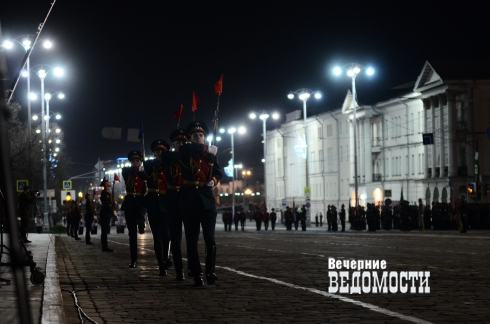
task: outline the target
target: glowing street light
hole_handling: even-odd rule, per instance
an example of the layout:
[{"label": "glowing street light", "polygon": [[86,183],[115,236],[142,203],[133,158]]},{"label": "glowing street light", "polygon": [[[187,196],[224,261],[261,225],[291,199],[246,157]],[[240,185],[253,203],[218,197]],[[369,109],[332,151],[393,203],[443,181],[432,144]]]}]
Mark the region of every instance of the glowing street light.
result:
[{"label": "glowing street light", "polygon": [[369,77],[374,74],[374,69],[371,67],[365,67],[359,64],[355,63],[351,63],[338,68],[338,66],[333,69],[333,73],[338,76],[341,75],[343,70],[347,71],[346,72],[347,76],[351,77],[352,83],[353,112],[354,148],[354,168],[355,190],[355,210],[358,211],[358,199],[359,201],[358,192],[358,183],[357,160],[357,122],[356,118],[357,100],[357,96],[355,82],[357,76],[363,69]]}]

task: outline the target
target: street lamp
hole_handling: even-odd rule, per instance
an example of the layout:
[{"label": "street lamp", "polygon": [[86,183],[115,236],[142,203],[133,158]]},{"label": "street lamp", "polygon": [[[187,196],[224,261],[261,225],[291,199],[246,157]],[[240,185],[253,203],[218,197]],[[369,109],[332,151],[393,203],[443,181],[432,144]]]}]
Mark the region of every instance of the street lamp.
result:
[{"label": "street lamp", "polygon": [[[47,210],[48,210],[47,201],[47,173],[46,169],[47,165],[46,156],[46,123],[42,121],[41,125],[42,139],[42,144],[43,178],[43,192],[44,212],[43,214],[44,222],[50,231],[51,225]],[[46,99],[45,95],[44,86],[44,80],[48,73],[52,71],[57,76],[63,75],[63,69],[57,68],[46,70],[42,65],[39,70],[35,71],[36,75],[40,78],[41,84],[41,96]],[[41,114],[44,120],[45,112],[45,100],[41,100]],[[55,131],[59,134],[58,130]]]},{"label": "street lamp", "polygon": [[346,71],[347,76],[351,77],[352,83],[353,112],[354,148],[354,167],[355,189],[355,210],[358,211],[358,199],[359,201],[358,192],[358,184],[357,161],[357,126],[356,115],[357,103],[356,96],[357,98],[355,83],[356,78],[359,73],[363,70],[365,70],[366,74],[370,76],[374,74],[374,69],[371,67],[365,67],[359,64],[355,63],[350,63],[340,67],[338,66],[333,69],[333,73],[338,76],[342,74],[342,70]]},{"label": "street lamp", "polygon": [[276,112],[270,113],[270,112],[266,110],[261,111],[256,114],[255,112],[250,113],[249,117],[252,119],[256,119],[258,113],[258,115],[259,119],[261,119],[263,123],[263,158],[262,162],[264,163],[264,175],[265,199],[265,203],[267,207],[267,184],[266,155],[266,122],[270,115],[271,114],[273,119],[278,119],[280,115]]},{"label": "street lamp", "polygon": [[243,194],[242,199],[243,197],[242,204],[244,212],[245,210],[245,195],[247,194],[246,191],[249,190],[250,192],[250,189],[246,189],[246,185],[248,177],[253,173],[249,170],[243,170],[242,173],[242,179],[244,180],[243,185]]},{"label": "street lamp", "polygon": [[[46,103],[46,114],[44,118],[46,119],[46,129],[49,130],[49,117],[47,118],[45,117],[49,116],[50,112],[49,109],[49,105],[51,98],[55,95],[57,95],[58,99],[64,99],[65,97],[65,96],[62,92],[58,91],[52,95],[52,94],[48,92],[44,94],[44,99]],[[58,119],[62,117],[60,117],[58,118],[59,114],[58,115],[56,118]]]},{"label": "street lamp", "polygon": [[[246,128],[244,126],[240,126],[237,130],[235,127],[232,127],[227,130],[224,128],[222,128],[218,131],[222,134],[226,132],[231,135],[231,145],[232,161],[231,166],[235,167],[234,161],[235,163],[234,154],[235,156],[234,147],[234,133],[238,132],[239,134],[243,134],[246,132]],[[232,171],[232,214],[234,218],[235,212],[235,172]]]},{"label": "street lamp", "polygon": [[[306,88],[302,88],[291,92],[287,95],[289,99],[294,99],[295,95],[297,95],[299,99],[303,101],[303,112],[305,132],[304,136],[305,146],[305,158],[306,168],[305,167],[306,174],[306,183],[305,181],[306,186],[305,191],[309,191],[305,195],[306,200],[308,200],[310,194],[309,193],[311,190],[309,184],[309,175],[308,156],[309,152],[308,151],[308,146],[307,123],[307,101],[311,95],[314,95],[315,99],[320,99],[322,96],[320,92],[311,90]],[[311,209],[307,208],[307,217],[309,217],[310,210]]]}]

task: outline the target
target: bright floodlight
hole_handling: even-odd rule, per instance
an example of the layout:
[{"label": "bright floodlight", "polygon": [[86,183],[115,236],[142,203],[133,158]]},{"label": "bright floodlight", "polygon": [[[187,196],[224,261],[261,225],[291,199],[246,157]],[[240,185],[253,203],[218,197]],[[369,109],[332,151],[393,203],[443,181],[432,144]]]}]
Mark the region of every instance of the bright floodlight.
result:
[{"label": "bright floodlight", "polygon": [[59,148],[57,146],[55,149],[55,152],[59,152]]},{"label": "bright floodlight", "polygon": [[252,119],[255,119],[256,118],[256,114],[254,113],[250,113],[249,117]]},{"label": "bright floodlight", "polygon": [[55,129],[57,130],[54,132],[59,133],[61,132],[61,129],[57,128],[59,129]]},{"label": "bright floodlight", "polygon": [[244,126],[240,126],[238,129],[239,134],[244,134],[246,132],[246,128]]},{"label": "bright floodlight", "polygon": [[316,99],[320,99],[322,97],[321,93],[318,92],[314,94],[314,96]]},{"label": "bright floodlight", "polygon": [[354,74],[355,74],[353,70],[349,69],[347,72],[347,75],[350,77],[354,76]]},{"label": "bright floodlight", "polygon": [[308,93],[303,93],[299,95],[299,99],[302,100],[307,100],[310,96],[310,94]]},{"label": "bright floodlight", "polygon": [[65,97],[66,96],[62,93],[59,93],[58,96],[59,99],[64,99]]},{"label": "bright floodlight", "polygon": [[353,69],[353,71],[356,75],[357,74],[360,72],[360,68],[357,66],[356,65]]},{"label": "bright floodlight", "polygon": [[52,46],[52,42],[48,40],[47,40],[43,42],[43,46],[46,48],[51,48]]},{"label": "bright floodlight", "polygon": [[45,115],[44,118],[44,120],[48,120],[49,118],[49,116]]},{"label": "bright floodlight", "polygon": [[27,77],[28,75],[28,71],[24,70],[23,70],[21,75],[23,76],[21,77]]},{"label": "bright floodlight", "polygon": [[59,139],[57,139],[56,142],[58,144],[62,141]]},{"label": "bright floodlight", "polygon": [[51,99],[52,95],[49,93],[45,93],[45,97],[44,95],[45,100],[49,101]]},{"label": "bright floodlight", "polygon": [[56,157],[57,155],[57,153],[53,153],[53,156]]},{"label": "bright floodlight", "polygon": [[277,113],[273,113],[272,115],[273,119],[278,119],[279,118],[279,114]]},{"label": "bright floodlight", "polygon": [[366,70],[366,74],[369,75],[373,75],[375,71],[374,70],[372,67],[368,67]]},{"label": "bright floodlight", "polygon": [[221,137],[219,136],[217,136],[216,139],[216,141],[221,141]]},{"label": "bright floodlight", "polygon": [[233,128],[228,129],[228,133],[231,134],[235,133],[236,132],[236,128],[232,127]]},{"label": "bright floodlight", "polygon": [[32,118],[32,120],[36,121],[37,119],[38,121],[38,116],[37,115],[33,115]]},{"label": "bright floodlight", "polygon": [[34,93],[30,93],[28,97],[30,100],[36,100],[37,99],[37,95]]},{"label": "bright floodlight", "polygon": [[224,127],[223,129],[222,127],[219,131],[220,133],[224,133],[225,131]]},{"label": "bright floodlight", "polygon": [[26,50],[30,48],[31,42],[29,39],[24,39],[22,42],[23,45]]},{"label": "bright floodlight", "polygon": [[3,46],[8,49],[11,49],[13,47],[13,43],[11,41],[7,40],[3,42]]},{"label": "bright floodlight", "polygon": [[41,131],[42,130],[37,129],[36,132],[37,133],[39,134]]},{"label": "bright floodlight", "polygon": [[213,138],[213,137],[214,136],[210,135],[205,139],[209,142],[211,142]]},{"label": "bright floodlight", "polygon": [[287,97],[290,99],[293,99],[294,98],[294,94],[293,93],[289,93]]},{"label": "bright floodlight", "polygon": [[339,67],[335,67],[333,70],[334,75],[340,75],[342,73],[342,69]]},{"label": "bright floodlight", "polygon": [[51,138],[49,141],[48,139],[48,143],[51,144],[52,142]]},{"label": "bright floodlight", "polygon": [[58,114],[54,117],[59,120],[60,119],[63,117],[59,114]]},{"label": "bright floodlight", "polygon": [[58,67],[53,70],[53,71],[56,76],[61,76],[65,73],[64,72],[61,68]]},{"label": "bright floodlight", "polygon": [[262,114],[258,117],[262,120],[266,119],[265,120],[269,117],[269,114],[265,113]]}]

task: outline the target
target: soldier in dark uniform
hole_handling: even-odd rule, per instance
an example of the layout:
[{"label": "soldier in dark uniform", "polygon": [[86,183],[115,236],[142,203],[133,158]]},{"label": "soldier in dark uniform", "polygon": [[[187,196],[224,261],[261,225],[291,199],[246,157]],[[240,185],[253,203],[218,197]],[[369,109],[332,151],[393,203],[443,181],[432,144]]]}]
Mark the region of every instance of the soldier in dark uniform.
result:
[{"label": "soldier in dark uniform", "polygon": [[101,208],[99,216],[99,221],[101,228],[101,243],[103,252],[112,252],[115,250],[108,248],[107,234],[108,235],[110,227],[110,222],[115,213],[115,205],[112,194],[109,189],[111,185],[109,181],[104,177],[100,185],[102,188],[100,200],[101,202]]},{"label": "soldier in dark uniform", "polygon": [[339,217],[341,222],[342,232],[345,232],[345,225],[346,215],[345,206],[343,203],[341,206],[341,210],[339,214]]},{"label": "soldier in dark uniform", "polygon": [[246,213],[242,210],[239,215],[240,219],[241,230],[244,231],[245,224],[246,220]]},{"label": "soldier in dark uniform", "polygon": [[300,219],[301,223],[302,231],[306,231],[306,217],[307,213],[305,205],[303,205],[301,209],[300,215]]},{"label": "soldier in dark uniform", "polygon": [[320,213],[319,219],[320,221],[320,227],[324,226],[323,225],[323,216],[321,212]]},{"label": "soldier in dark uniform", "polygon": [[256,210],[254,214],[254,216],[256,224],[256,230],[258,231],[262,230],[261,229],[262,220],[263,216],[259,206],[256,206]]},{"label": "soldier in dark uniform", "polygon": [[27,238],[27,234],[29,229],[29,225],[31,214],[32,206],[34,203],[35,198],[38,194],[37,192],[32,194],[29,186],[24,186],[23,191],[18,197],[19,213],[21,221],[20,232],[20,236],[24,243],[32,243]]},{"label": "soldier in dark uniform", "polygon": [[270,215],[271,229],[274,230],[275,230],[275,225],[277,220],[277,216],[274,208],[272,208],[271,211]]},{"label": "soldier in dark uniform", "polygon": [[222,221],[224,225],[224,230],[227,231],[228,231],[227,223],[228,213],[226,210],[224,211],[223,212],[222,217]]},{"label": "soldier in dark uniform", "polygon": [[93,198],[92,194],[88,193],[87,192],[85,196],[86,202],[86,211],[84,219],[86,233],[85,238],[87,246],[88,245],[92,245],[91,238],[90,234],[93,222],[96,209],[95,203],[93,202]]},{"label": "soldier in dark uniform", "polygon": [[293,216],[289,206],[286,206],[285,217],[284,215],[286,227],[287,230],[291,230],[292,228],[292,218]]},{"label": "soldier in dark uniform", "polygon": [[168,159],[162,159],[162,152],[170,150],[170,146],[164,139],[156,139],[151,144],[151,149],[154,154],[155,159],[146,161],[145,160],[144,167],[145,178],[147,182],[148,192],[144,198],[144,205],[146,208],[154,243],[154,250],[159,267],[159,276],[167,276],[167,270],[172,264],[169,258],[169,247],[170,243],[169,224],[169,219],[167,207],[167,181],[165,171],[168,167]]},{"label": "soldier in dark uniform", "polygon": [[316,227],[319,227],[319,221],[318,214],[316,214],[315,217],[315,223]]},{"label": "soldier in dark uniform", "polygon": [[298,214],[297,207],[294,207],[293,210],[293,219],[295,230],[298,230],[298,228],[300,220],[300,215]]},{"label": "soldier in dark uniform", "polygon": [[268,213],[266,208],[264,208],[263,218],[264,228],[267,231],[268,230],[270,218],[269,217],[269,213]]},{"label": "soldier in dark uniform", "polygon": [[78,199],[74,200],[73,201],[73,208],[72,217],[71,222],[72,220],[72,226],[71,228],[72,232],[72,238],[73,236],[76,241],[81,240],[78,236],[79,227],[82,216],[80,204],[80,202]]},{"label": "soldier in dark uniform", "polygon": [[130,255],[131,261],[129,267],[134,268],[136,267],[137,257],[137,228],[142,219],[144,219],[145,212],[144,203],[144,195],[146,194],[147,188],[146,175],[141,169],[143,157],[142,152],[135,150],[128,153],[128,159],[131,163],[131,167],[126,167],[122,169],[122,175],[124,179],[127,193],[121,208],[124,211],[129,235]]},{"label": "soldier in dark uniform", "polygon": [[[182,145],[179,151],[181,160],[183,164],[184,185],[181,189],[181,200],[180,205],[182,209],[186,237],[189,266],[194,277],[194,286],[203,286],[201,266],[199,261],[198,246],[198,242],[201,225],[206,248],[206,257],[205,262],[206,280],[208,284],[214,284],[217,279],[215,271],[216,249],[216,244],[214,235],[217,215],[216,206],[216,201],[212,190],[218,183],[222,176],[221,171],[216,159],[217,148],[213,146],[208,147],[204,144],[202,152],[193,152],[188,145]],[[205,144],[206,135],[208,134],[208,127],[202,121],[195,121],[190,123],[186,129],[189,138],[192,143]]]},{"label": "soldier in dark uniform", "polygon": [[336,207],[333,204],[331,207],[331,213],[332,227],[332,231],[338,231],[338,215]]},{"label": "soldier in dark uniform", "polygon": [[327,207],[327,210],[326,214],[328,227],[327,231],[331,231],[332,229],[332,222],[331,211],[331,207],[329,204]]}]

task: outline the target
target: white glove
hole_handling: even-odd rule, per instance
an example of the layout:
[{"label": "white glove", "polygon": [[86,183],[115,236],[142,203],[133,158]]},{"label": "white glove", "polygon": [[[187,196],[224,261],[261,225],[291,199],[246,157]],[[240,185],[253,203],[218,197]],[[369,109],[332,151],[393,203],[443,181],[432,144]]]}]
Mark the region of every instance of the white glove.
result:
[{"label": "white glove", "polygon": [[214,187],[214,180],[210,180],[210,181],[205,184],[209,187],[212,188]]},{"label": "white glove", "polygon": [[208,146],[208,153],[214,155],[218,154],[217,153],[218,148],[216,146],[212,145],[210,146]]}]

